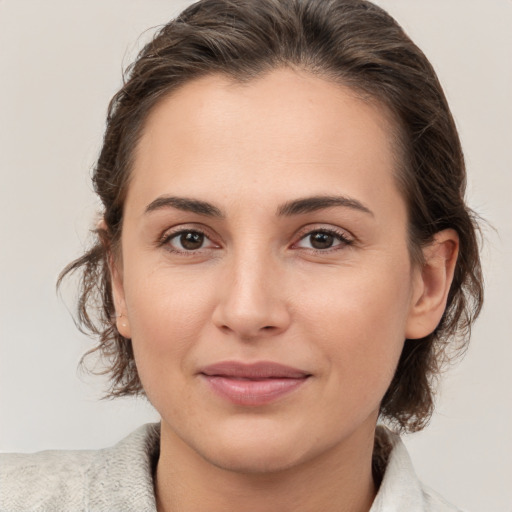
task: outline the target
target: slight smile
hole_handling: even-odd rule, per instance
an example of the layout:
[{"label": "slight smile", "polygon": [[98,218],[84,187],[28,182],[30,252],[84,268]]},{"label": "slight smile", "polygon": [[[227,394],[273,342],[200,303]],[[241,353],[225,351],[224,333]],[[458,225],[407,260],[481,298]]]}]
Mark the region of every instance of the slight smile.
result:
[{"label": "slight smile", "polygon": [[225,361],[202,368],[199,374],[216,394],[228,400],[237,405],[250,406],[258,406],[270,403],[294,391],[303,385],[312,375],[302,370],[272,362],[263,361],[250,364],[234,361]]}]

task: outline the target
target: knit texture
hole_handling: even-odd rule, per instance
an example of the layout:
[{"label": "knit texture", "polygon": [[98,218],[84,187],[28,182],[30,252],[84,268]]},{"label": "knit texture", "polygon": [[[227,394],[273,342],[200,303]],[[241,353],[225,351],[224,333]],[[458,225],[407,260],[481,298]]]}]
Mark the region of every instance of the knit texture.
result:
[{"label": "knit texture", "polygon": [[96,451],[45,451],[33,454],[0,454],[0,512],[156,512],[153,485],[153,466],[158,458],[159,438],[159,424],[148,424],[138,429],[113,447]]}]

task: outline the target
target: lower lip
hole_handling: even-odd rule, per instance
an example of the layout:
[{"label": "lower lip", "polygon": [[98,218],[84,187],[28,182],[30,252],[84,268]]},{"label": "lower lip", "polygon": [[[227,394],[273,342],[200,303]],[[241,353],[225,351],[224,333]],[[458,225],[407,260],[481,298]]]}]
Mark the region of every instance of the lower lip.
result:
[{"label": "lower lip", "polygon": [[231,378],[220,376],[212,376],[202,375],[211,388],[215,393],[237,405],[254,406],[264,405],[270,403],[291,393],[303,385],[308,379],[308,377],[300,378],[273,378],[257,380],[253,380],[236,378]]}]

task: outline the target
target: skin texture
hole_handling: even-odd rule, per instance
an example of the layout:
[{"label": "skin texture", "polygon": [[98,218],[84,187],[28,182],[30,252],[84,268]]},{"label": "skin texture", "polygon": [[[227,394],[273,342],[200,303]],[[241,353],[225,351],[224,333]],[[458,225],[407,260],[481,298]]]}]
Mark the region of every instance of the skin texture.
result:
[{"label": "skin texture", "polygon": [[[433,330],[442,315],[457,253],[457,235],[450,230],[439,233],[433,245],[425,249],[426,264],[420,268],[411,264],[407,243],[407,211],[394,179],[396,166],[390,116],[378,105],[360,100],[352,90],[305,73],[282,68],[241,86],[221,76],[208,76],[189,83],[160,102],[150,114],[138,147],[125,206],[121,251],[113,264],[114,293],[120,333],[132,340],[139,374],[147,395],[162,417],[162,442],[156,482],[159,511],[190,510],[368,511],[375,494],[371,473],[373,440],[380,402],[392,378],[405,338],[420,338]],[[204,366],[223,361],[273,361],[300,369],[311,375],[297,390],[268,404],[254,407],[236,405],[212,392],[199,373]],[[283,215],[283,204],[314,196],[350,198],[353,202]],[[208,202],[218,210],[216,217],[165,205],[167,196]],[[198,249],[186,250],[175,233],[186,230],[206,235]],[[333,230],[332,247],[314,250],[312,231]],[[354,207],[354,200],[369,211]]]}]

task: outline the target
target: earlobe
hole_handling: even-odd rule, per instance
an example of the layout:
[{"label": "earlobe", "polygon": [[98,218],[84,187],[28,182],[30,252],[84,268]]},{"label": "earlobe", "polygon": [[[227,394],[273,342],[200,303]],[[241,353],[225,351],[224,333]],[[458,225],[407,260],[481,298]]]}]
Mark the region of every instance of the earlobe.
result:
[{"label": "earlobe", "polygon": [[448,295],[453,278],[459,249],[459,237],[454,229],[446,229],[435,234],[433,242],[423,249],[424,264],[417,270],[418,274],[414,287],[411,308],[406,327],[406,339],[417,339],[422,338],[432,333],[439,323],[445,310]]},{"label": "earlobe", "polygon": [[[107,246],[107,262],[111,280],[112,290],[112,297],[115,309],[115,321],[118,332],[124,337],[130,339],[131,337],[131,331],[126,306],[123,281],[122,266],[120,259],[115,256],[111,246]],[[108,229],[104,220],[102,218],[97,225],[97,230],[105,245],[107,236],[102,236],[100,232],[107,233]]]},{"label": "earlobe", "polygon": [[131,332],[129,320],[127,315],[127,311],[124,292],[122,273],[118,268],[118,263],[114,262],[114,258],[109,255],[109,265],[112,284],[112,290],[113,298],[116,314],[116,326],[119,333],[125,338],[130,339],[131,337]]},{"label": "earlobe", "polygon": [[127,317],[122,313],[118,314],[116,314],[116,326],[118,331],[124,338],[131,339],[131,331]]}]

